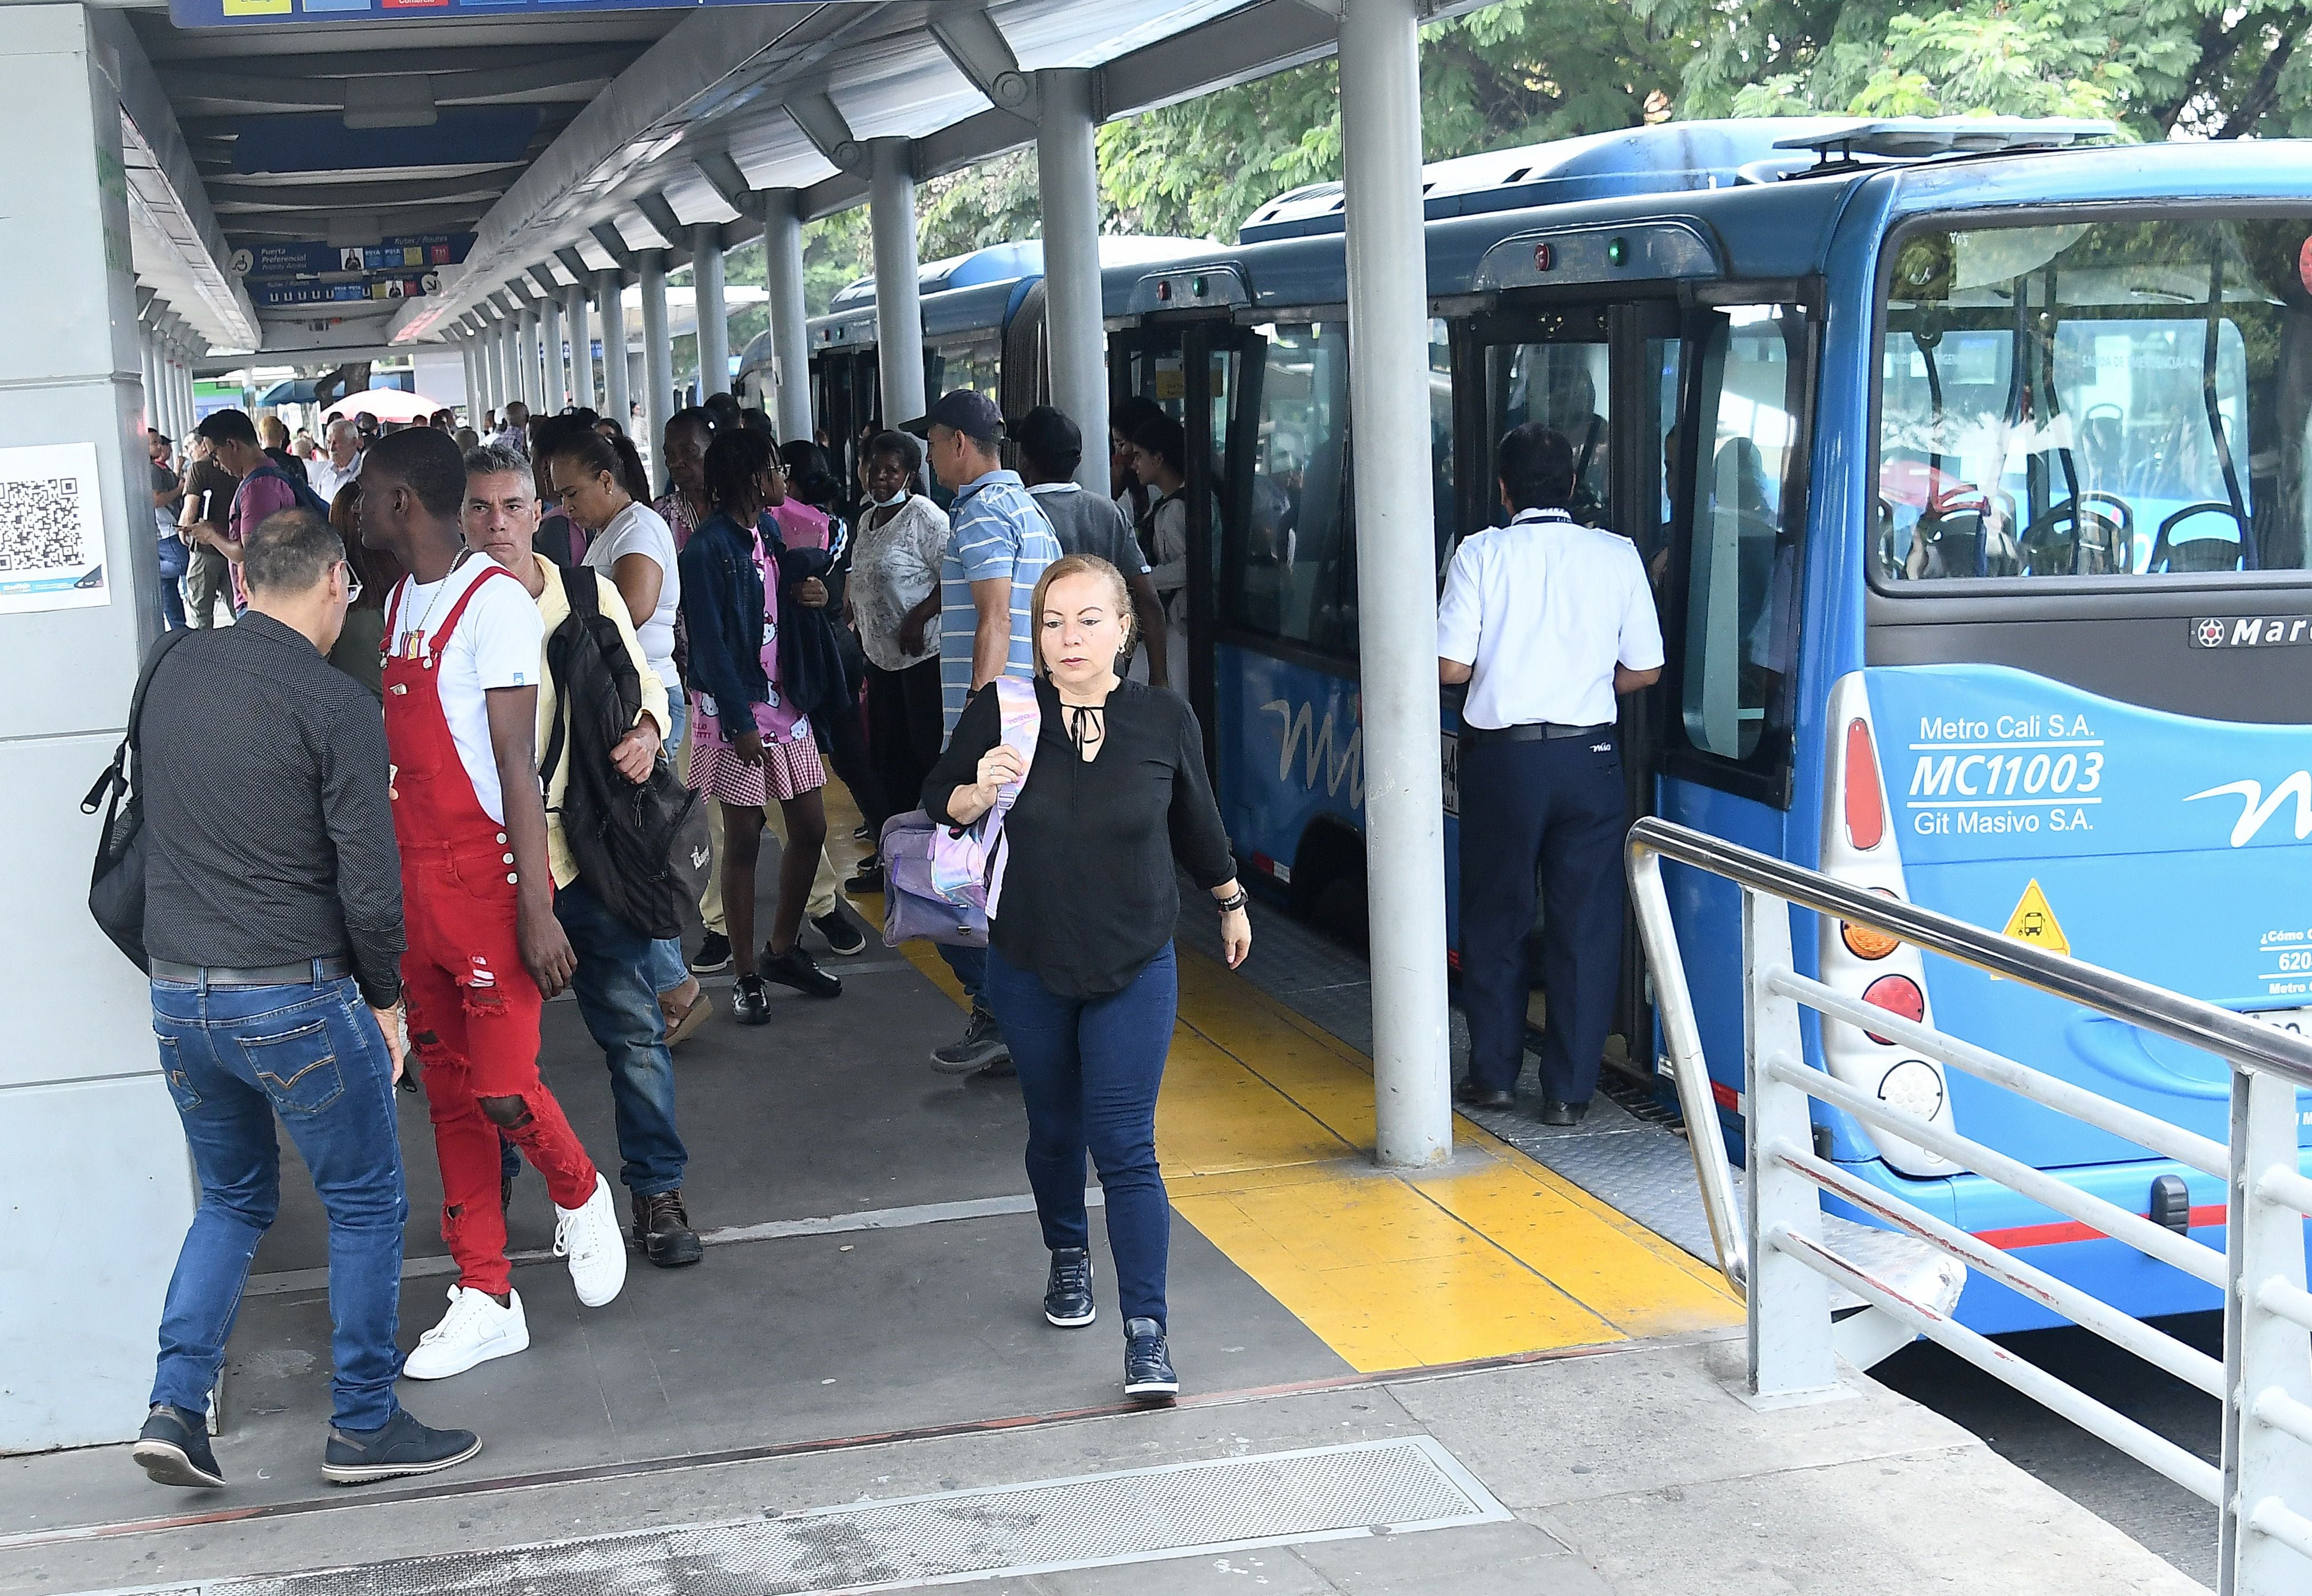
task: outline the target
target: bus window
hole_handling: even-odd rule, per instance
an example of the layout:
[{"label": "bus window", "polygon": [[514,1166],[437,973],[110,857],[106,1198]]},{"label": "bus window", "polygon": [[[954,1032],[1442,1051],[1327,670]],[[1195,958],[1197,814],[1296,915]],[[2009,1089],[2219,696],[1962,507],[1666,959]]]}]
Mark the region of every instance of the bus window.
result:
[{"label": "bus window", "polygon": [[1584,330],[1593,329],[1597,341],[1529,343],[1496,345],[1488,352],[1488,458],[1506,432],[1528,422],[1539,422],[1562,434],[1572,447],[1576,466],[1576,487],[1571,509],[1576,519],[1589,525],[1606,527],[1611,494],[1609,357],[1604,313],[1581,312],[1578,318]]},{"label": "bus window", "polygon": [[1264,327],[1259,413],[1252,463],[1250,512],[1244,539],[1244,569],[1219,584],[1223,624],[1344,657],[1353,657],[1356,641],[1355,573],[1347,450],[1349,420],[1348,349],[1345,325],[1338,322]]},{"label": "bus window", "polygon": [[1000,400],[1000,340],[993,332],[983,336],[943,341],[927,348],[927,392],[934,397],[959,388],[969,389]]},{"label": "bus window", "polygon": [[1701,345],[1697,449],[1673,448],[1682,469],[1694,472],[1694,509],[1684,604],[1685,636],[1679,683],[1680,720],[1687,743],[1703,753],[1746,763],[1785,747],[1788,717],[1798,630],[1799,538],[1804,510],[1791,487],[1800,463],[1800,312],[1789,306],[1750,306],[1710,312]]},{"label": "bus window", "polygon": [[1448,323],[1432,318],[1429,330],[1429,388],[1431,427],[1432,505],[1438,580],[1441,592],[1446,569],[1460,538],[1470,529],[1462,526],[1456,465],[1455,423],[1451,350]]},{"label": "bus window", "polygon": [[1878,380],[1881,388],[1876,574],[1881,582],[2038,577],[2161,577],[2173,573],[2305,568],[2312,510],[2306,491],[2308,406],[2312,406],[2312,260],[2301,216],[2291,219],[2114,221],[1911,232],[1895,244]]}]

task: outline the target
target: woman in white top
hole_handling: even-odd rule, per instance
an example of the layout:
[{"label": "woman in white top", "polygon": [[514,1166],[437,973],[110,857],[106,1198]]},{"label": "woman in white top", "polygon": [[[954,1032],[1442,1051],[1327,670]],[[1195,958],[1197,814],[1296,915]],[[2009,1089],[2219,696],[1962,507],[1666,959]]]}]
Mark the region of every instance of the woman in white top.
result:
[{"label": "woman in white top", "polygon": [[[564,510],[591,535],[582,564],[609,578],[625,602],[644,658],[668,690],[674,727],[667,745],[679,746],[686,730],[687,705],[676,707],[682,695],[674,659],[674,625],[681,591],[674,536],[664,518],[632,494],[629,484],[641,479],[639,462],[620,458],[634,452],[627,440],[606,438],[592,428],[559,428],[541,440],[542,470]],[[696,978],[687,968],[679,938],[654,943],[649,972],[666,1014],[669,1046],[692,1033],[711,1011]]]},{"label": "woman in white top", "polygon": [[[941,754],[942,737],[938,600],[941,566],[950,530],[947,515],[928,499],[910,490],[921,469],[920,445],[908,434],[886,431],[869,440],[861,456],[860,475],[868,502],[859,519],[845,598],[847,615],[867,657],[868,758],[894,804],[910,802]],[[877,860],[870,859],[851,884],[854,890],[876,890]]]}]

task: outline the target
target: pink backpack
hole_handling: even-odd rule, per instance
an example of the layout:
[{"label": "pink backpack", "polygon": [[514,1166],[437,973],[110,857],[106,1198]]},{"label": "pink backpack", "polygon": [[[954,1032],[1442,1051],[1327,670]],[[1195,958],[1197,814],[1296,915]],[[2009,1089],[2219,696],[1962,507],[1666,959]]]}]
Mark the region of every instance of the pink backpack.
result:
[{"label": "pink backpack", "polygon": [[989,921],[998,913],[1008,850],[1003,838],[1003,821],[1031,767],[1041,720],[1040,709],[1032,683],[1007,676],[995,679],[1003,740],[1020,754],[1023,767],[1022,781],[1002,788],[994,807],[969,826],[956,828],[936,822],[921,809],[890,818],[878,840],[885,874],[886,920],[883,936],[888,946],[917,938],[953,946],[986,947]]}]

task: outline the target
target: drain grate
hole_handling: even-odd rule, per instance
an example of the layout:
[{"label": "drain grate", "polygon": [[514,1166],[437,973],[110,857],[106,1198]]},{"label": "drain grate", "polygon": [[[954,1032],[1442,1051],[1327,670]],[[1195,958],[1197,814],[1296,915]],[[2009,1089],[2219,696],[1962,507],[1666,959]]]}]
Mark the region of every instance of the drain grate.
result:
[{"label": "drain grate", "polygon": [[1511,1514],[1432,1438],[1421,1435],[810,1510],[768,1519],[626,1533],[496,1551],[452,1554],[290,1576],[229,1580],[180,1588],[184,1596],[451,1596],[459,1592],[519,1592],[524,1596],[586,1596],[612,1592],[724,1596],[866,1591],[1149,1561],[1160,1558],[1502,1521]]}]

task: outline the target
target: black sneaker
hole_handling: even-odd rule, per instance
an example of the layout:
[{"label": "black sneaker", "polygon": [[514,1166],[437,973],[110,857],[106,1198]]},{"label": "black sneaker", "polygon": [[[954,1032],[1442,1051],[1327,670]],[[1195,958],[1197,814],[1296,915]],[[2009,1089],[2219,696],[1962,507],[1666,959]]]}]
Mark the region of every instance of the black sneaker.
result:
[{"label": "black sneaker", "polygon": [[766,949],[758,960],[757,970],[761,981],[784,985],[813,998],[830,999],[841,996],[841,980],[821,969],[798,941],[785,954],[775,956]]},{"label": "black sneaker", "polygon": [[406,1410],[398,1410],[384,1427],[372,1432],[350,1432],[332,1426],[321,1472],[335,1484],[362,1484],[443,1470],[468,1461],[480,1452],[481,1442],[471,1431],[438,1430],[424,1425]]},{"label": "black sneaker", "polygon": [[762,978],[750,973],[740,976],[735,983],[731,1003],[731,1013],[733,1020],[743,1025],[761,1025],[768,1023],[770,1016],[767,995]]},{"label": "black sneaker", "polygon": [[873,895],[884,892],[884,876],[880,859],[871,855],[861,861],[858,872],[843,883],[844,891],[850,895]]},{"label": "black sneaker", "polygon": [[975,1004],[966,1032],[959,1041],[935,1050],[931,1056],[934,1069],[942,1074],[961,1075],[973,1073],[1000,1061],[1009,1061],[1010,1055],[999,1025],[990,1011]]},{"label": "black sneaker", "polygon": [[868,824],[863,822],[854,830],[853,836],[854,840],[864,841],[873,840],[874,832]]},{"label": "black sneaker", "polygon": [[222,1487],[226,1482],[215,1461],[202,1417],[167,1404],[153,1404],[132,1452],[132,1458],[155,1483],[180,1487]]},{"label": "black sneaker", "polygon": [[732,961],[731,945],[724,934],[710,932],[705,935],[697,953],[689,959],[687,966],[694,974],[710,974],[730,970]]},{"label": "black sneaker", "polygon": [[1092,1289],[1093,1267],[1088,1252],[1082,1249],[1059,1249],[1052,1252],[1043,1309],[1048,1323],[1060,1328],[1074,1328],[1090,1324],[1097,1315]]},{"label": "black sneaker", "polygon": [[827,939],[831,952],[839,956],[852,956],[863,952],[867,947],[867,939],[863,930],[839,906],[825,916],[814,917],[811,922]]},{"label": "black sneaker", "polygon": [[1163,1328],[1153,1319],[1135,1318],[1127,1321],[1124,1391],[1128,1397],[1145,1401],[1162,1401],[1177,1396],[1180,1385],[1169,1358],[1167,1340]]},{"label": "black sneaker", "polygon": [[667,1192],[633,1196],[633,1237],[651,1263],[660,1268],[673,1268],[697,1263],[703,1256],[703,1244],[689,1223],[679,1189]]}]

